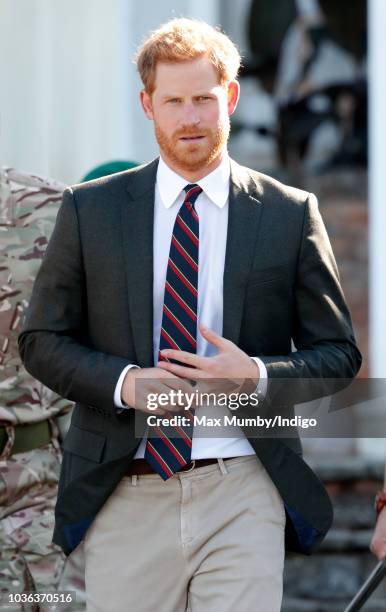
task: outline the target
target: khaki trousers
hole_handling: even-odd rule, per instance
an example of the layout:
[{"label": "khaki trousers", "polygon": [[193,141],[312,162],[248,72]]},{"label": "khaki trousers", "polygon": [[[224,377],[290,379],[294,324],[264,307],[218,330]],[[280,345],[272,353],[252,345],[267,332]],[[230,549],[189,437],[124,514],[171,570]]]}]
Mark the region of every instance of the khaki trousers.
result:
[{"label": "khaki trousers", "polygon": [[258,458],[254,455],[236,458],[175,475],[165,482],[156,474],[123,478],[98,514],[86,535],[85,542],[87,611],[92,612],[152,612],[236,612],[279,612],[281,606],[284,557],[284,537],[285,515],[282,499]]}]

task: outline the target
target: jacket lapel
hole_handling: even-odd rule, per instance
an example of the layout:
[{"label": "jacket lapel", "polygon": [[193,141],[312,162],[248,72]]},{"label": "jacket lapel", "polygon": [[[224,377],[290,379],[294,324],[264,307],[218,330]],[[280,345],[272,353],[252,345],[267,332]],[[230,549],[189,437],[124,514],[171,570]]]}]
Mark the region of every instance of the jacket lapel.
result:
[{"label": "jacket lapel", "polygon": [[238,343],[246,289],[256,243],[260,219],[263,205],[258,198],[261,190],[251,177],[246,168],[240,166],[231,159],[228,227],[224,273],[223,302],[223,336],[233,342]]},{"label": "jacket lapel", "polygon": [[138,364],[142,367],[153,367],[153,239],[155,183],[158,164],[158,159],[131,174],[128,189],[128,199],[122,202],[121,209],[123,240],[123,248],[125,256],[130,320]]}]

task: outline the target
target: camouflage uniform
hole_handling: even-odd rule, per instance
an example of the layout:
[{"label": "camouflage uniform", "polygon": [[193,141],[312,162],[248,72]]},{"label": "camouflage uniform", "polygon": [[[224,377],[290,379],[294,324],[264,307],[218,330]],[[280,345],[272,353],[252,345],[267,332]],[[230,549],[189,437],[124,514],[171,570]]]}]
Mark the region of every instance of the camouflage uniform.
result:
[{"label": "camouflage uniform", "polygon": [[[0,594],[28,591],[43,592],[77,588],[81,594],[83,587],[83,564],[81,558],[73,563],[73,571],[67,567],[64,574],[65,558],[59,547],[51,543],[54,520],[54,511],[61,458],[57,422],[58,416],[69,412],[72,404],[60,398],[29,375],[21,364],[17,348],[17,339],[37,271],[52,230],[64,188],[61,184],[6,168],[0,171],[0,428],[8,433],[8,440],[0,455]],[[24,452],[11,453],[16,426],[46,421],[50,423],[52,438],[46,445]],[[18,604],[13,610],[40,610],[45,608]],[[81,604],[71,609],[85,609]]]}]

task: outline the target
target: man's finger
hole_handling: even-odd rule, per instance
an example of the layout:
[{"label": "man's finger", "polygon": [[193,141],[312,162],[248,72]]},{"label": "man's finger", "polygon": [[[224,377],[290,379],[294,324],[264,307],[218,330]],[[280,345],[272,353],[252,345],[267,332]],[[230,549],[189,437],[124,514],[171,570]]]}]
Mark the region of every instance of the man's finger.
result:
[{"label": "man's finger", "polygon": [[[158,379],[156,379],[159,383],[164,384],[165,384],[165,379],[164,372],[160,372],[160,375]],[[177,386],[179,380],[178,376],[176,376],[173,374],[171,372],[169,377],[171,381],[174,380]]]},{"label": "man's finger", "polygon": [[162,416],[166,414],[166,410],[164,408],[158,407],[154,409],[150,409],[145,402],[139,409],[143,412],[148,415],[153,415]]},{"label": "man's finger", "polygon": [[201,334],[204,338],[206,340],[211,344],[215,346],[220,350],[223,350],[228,347],[229,341],[218,334],[212,330],[200,324],[199,325],[199,329]]},{"label": "man's finger", "polygon": [[370,547],[371,552],[379,559],[377,560],[381,560],[386,557],[386,544],[385,537],[380,537],[376,534],[375,534],[371,542]]},{"label": "man's finger", "polygon": [[191,368],[184,366],[168,362],[162,362],[162,361],[158,363],[157,367],[164,370],[172,373],[179,377],[186,379],[195,380],[200,380],[201,378],[205,378],[209,376],[207,373],[195,368]]},{"label": "man's finger", "polygon": [[[208,359],[207,357],[201,357],[195,354],[184,351],[177,350],[171,349],[164,349],[160,351],[160,352],[163,357],[184,363],[198,369],[204,370],[207,363]],[[168,362],[160,361],[157,365]]]},{"label": "man's finger", "polygon": [[[162,381],[165,387],[165,392],[172,390],[177,391],[188,392],[191,390],[191,386],[188,381],[170,372],[170,377],[164,378],[163,377]],[[162,369],[163,373],[167,372],[166,368],[159,368]],[[167,363],[166,361],[162,363]]]},{"label": "man's finger", "polygon": [[386,547],[382,547],[384,548],[378,548],[378,549],[374,551],[374,553],[377,557],[379,561],[383,560],[386,556]]}]

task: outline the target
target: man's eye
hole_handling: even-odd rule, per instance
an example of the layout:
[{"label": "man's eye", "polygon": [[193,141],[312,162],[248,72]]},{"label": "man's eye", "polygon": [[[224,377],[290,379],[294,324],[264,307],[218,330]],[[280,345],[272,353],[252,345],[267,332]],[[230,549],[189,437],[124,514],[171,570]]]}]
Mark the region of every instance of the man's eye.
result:
[{"label": "man's eye", "polygon": [[180,100],[176,98],[172,98],[174,99],[169,99],[168,102],[171,103],[178,103]]},{"label": "man's eye", "polygon": [[199,99],[201,101],[206,101],[211,99],[210,96],[200,96]]}]

